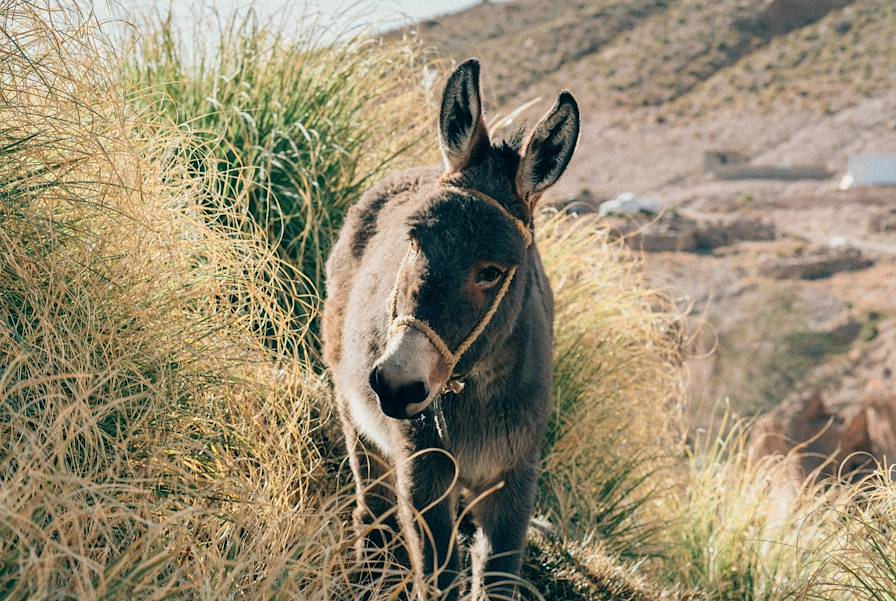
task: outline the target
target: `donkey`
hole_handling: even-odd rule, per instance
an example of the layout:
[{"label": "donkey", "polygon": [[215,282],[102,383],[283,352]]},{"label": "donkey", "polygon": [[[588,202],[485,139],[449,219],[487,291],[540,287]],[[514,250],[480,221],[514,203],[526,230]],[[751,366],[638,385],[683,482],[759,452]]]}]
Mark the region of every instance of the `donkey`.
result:
[{"label": "donkey", "polygon": [[474,595],[479,596],[482,579],[489,594],[513,596],[532,509],[542,441],[551,407],[553,297],[533,237],[533,219],[538,198],[560,177],[572,157],[579,135],[579,111],[573,96],[565,91],[525,140],[520,134],[497,145],[489,140],[480,97],[478,61],[471,59],[458,66],[446,83],[439,114],[440,141],[445,168],[420,168],[389,177],[368,191],[350,211],[326,266],[327,295],[322,326],[324,357],[335,383],[336,400],[357,492],[354,523],[359,539],[356,552],[371,572],[382,566],[393,536],[400,532],[405,543],[397,557],[419,577],[427,575],[439,588],[424,595],[457,599],[459,560],[455,540],[459,502],[465,502],[476,531],[478,554],[473,558]]}]

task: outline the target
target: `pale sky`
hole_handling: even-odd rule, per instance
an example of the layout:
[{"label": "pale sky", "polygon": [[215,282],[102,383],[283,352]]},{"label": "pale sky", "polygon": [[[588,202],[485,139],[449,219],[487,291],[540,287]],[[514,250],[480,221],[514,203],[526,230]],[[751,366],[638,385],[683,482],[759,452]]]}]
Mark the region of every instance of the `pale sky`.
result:
[{"label": "pale sky", "polygon": [[298,27],[316,17],[328,26],[339,31],[361,28],[384,29],[438,15],[457,11],[478,3],[482,0],[388,0],[382,1],[362,0],[126,0],[93,0],[98,15],[103,19],[156,10],[164,12],[170,7],[184,30],[192,30],[200,14],[207,15],[209,10],[216,9],[221,14],[229,15],[235,10],[255,6],[262,19],[271,19],[286,28]]}]

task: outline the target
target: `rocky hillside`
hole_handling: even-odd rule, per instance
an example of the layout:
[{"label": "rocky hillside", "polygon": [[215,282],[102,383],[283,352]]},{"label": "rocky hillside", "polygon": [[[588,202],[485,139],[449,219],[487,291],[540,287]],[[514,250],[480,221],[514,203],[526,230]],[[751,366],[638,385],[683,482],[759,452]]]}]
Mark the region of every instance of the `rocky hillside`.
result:
[{"label": "rocky hillside", "polygon": [[823,109],[837,108],[859,97],[892,88],[896,78],[896,5],[890,0],[620,0],[542,2],[538,0],[520,0],[504,3],[485,2],[468,10],[419,24],[422,39],[434,45],[440,54],[460,60],[473,54],[484,60],[499,104],[524,101],[535,91],[551,90],[558,85],[572,87],[589,106],[656,106],[674,100],[688,100],[684,106],[737,105],[744,100],[812,99]]},{"label": "rocky hillside", "polygon": [[[896,224],[896,188],[839,191],[837,185],[851,155],[896,153],[896,4],[893,0],[628,0],[564,1],[518,0],[510,2],[484,2],[469,10],[420,24],[417,33],[441,55],[457,60],[476,55],[484,61],[485,92],[493,113],[505,113],[538,96],[543,99],[524,115],[531,120],[564,88],[572,90],[582,106],[584,123],[579,146],[568,173],[547,200],[563,207],[573,200],[576,214],[586,214],[604,200],[626,191],[655,198],[667,213],[658,220],[620,226],[649,253],[648,266],[654,281],[671,290],[691,312],[697,352],[691,366],[692,398],[705,405],[694,409],[692,426],[705,426],[713,404],[727,397],[736,412],[751,415],[767,411],[786,399],[817,398],[819,394],[836,407],[862,404],[870,384],[894,391],[896,347],[890,338],[877,336],[896,320]],[[831,176],[819,179],[719,179],[704,170],[704,152],[736,151],[760,172],[805,165]],[[886,360],[873,363],[868,345],[885,347]]]}]

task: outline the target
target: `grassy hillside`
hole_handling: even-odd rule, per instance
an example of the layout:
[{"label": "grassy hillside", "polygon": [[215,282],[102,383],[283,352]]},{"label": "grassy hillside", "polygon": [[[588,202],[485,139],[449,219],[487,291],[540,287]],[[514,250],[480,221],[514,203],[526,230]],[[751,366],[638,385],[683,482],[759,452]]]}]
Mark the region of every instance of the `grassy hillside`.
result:
[{"label": "grassy hillside", "polygon": [[462,12],[418,25],[423,42],[435,44],[439,54],[461,60],[467,56],[477,56],[489,67],[486,73],[487,82],[499,104],[516,97],[551,75],[599,52],[617,37],[654,15],[661,14],[673,0],[602,0],[598,2],[539,2],[535,0],[523,0],[509,3],[484,3]]},{"label": "grassy hillside", "polygon": [[[319,302],[317,268],[343,210],[386,166],[432,158],[431,134],[412,129],[395,138],[394,128],[432,120],[413,47],[361,41],[320,51],[265,30],[239,29],[223,38],[220,62],[185,67],[165,21],[144,23],[142,51],[112,45],[101,25],[62,6],[38,7],[25,0],[7,3],[0,52],[0,423],[0,599],[299,599],[395,598],[407,575],[397,566],[372,585],[359,584],[348,524],[352,499],[326,375],[317,372],[309,331]],[[823,491],[789,481],[786,459],[755,463],[743,451],[743,432],[685,448],[681,440],[680,322],[668,296],[648,286],[640,259],[596,229],[555,218],[538,221],[538,242],[557,297],[555,409],[543,459],[537,508],[554,533],[532,539],[524,578],[528,599],[851,599],[893,601],[896,499],[890,474],[883,469],[862,488],[832,485]],[[296,219],[309,234],[298,248],[282,227]],[[346,69],[332,81],[334,61]]]},{"label": "grassy hillside", "polygon": [[896,5],[886,0],[860,0],[842,10],[835,11],[818,21],[772,40],[767,45],[744,57],[727,69],[713,75],[695,89],[685,104],[697,110],[722,106],[741,106],[748,102],[767,106],[777,102],[791,103],[828,113],[841,110],[867,97],[893,90],[896,85],[896,47],[888,41],[896,37]]}]

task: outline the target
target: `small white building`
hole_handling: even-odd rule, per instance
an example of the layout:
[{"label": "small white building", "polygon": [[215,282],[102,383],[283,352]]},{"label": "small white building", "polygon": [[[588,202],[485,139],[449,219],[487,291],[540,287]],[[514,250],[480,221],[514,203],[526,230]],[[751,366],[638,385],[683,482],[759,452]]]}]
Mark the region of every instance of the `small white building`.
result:
[{"label": "small white building", "polygon": [[862,155],[848,157],[848,172],[840,182],[840,189],[844,190],[856,187],[887,186],[896,186],[896,155]]}]

